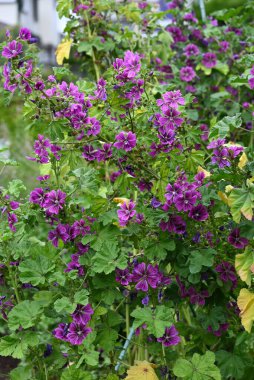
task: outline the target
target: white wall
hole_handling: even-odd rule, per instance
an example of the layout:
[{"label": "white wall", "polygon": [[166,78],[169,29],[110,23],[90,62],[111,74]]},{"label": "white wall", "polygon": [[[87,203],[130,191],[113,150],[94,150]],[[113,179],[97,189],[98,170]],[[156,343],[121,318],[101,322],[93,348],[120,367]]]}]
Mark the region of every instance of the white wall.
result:
[{"label": "white wall", "polygon": [[7,24],[12,26],[17,24],[18,20],[18,13],[17,6],[15,3],[5,4],[1,4],[1,0],[0,3],[0,22],[6,24]]}]

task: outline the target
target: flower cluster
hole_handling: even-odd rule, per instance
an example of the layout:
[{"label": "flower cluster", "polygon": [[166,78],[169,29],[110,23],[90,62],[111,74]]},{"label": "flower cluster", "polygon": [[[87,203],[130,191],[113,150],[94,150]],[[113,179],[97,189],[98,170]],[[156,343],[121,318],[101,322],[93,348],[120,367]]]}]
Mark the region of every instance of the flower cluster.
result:
[{"label": "flower cluster", "polygon": [[226,145],[226,140],[224,139],[218,138],[220,139],[215,140],[208,144],[207,148],[213,150],[212,155],[211,161],[213,164],[217,164],[220,168],[222,168],[231,166],[231,162],[242,152],[243,152],[243,147],[238,145]]},{"label": "flower cluster", "polygon": [[72,323],[60,323],[57,328],[53,331],[53,335],[58,339],[68,342],[73,345],[81,345],[87,336],[88,334],[92,332],[91,328],[87,326],[88,323],[91,319],[91,317],[94,311],[89,303],[86,306],[78,304],[73,314],[71,314],[72,319]]}]

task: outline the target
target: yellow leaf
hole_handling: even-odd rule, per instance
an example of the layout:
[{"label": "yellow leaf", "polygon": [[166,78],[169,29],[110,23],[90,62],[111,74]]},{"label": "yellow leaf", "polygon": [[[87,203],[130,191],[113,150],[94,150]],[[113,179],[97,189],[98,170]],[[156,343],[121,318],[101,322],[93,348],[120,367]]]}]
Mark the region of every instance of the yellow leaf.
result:
[{"label": "yellow leaf", "polygon": [[64,58],[68,59],[70,54],[71,45],[73,41],[74,40],[71,39],[64,41],[59,44],[56,50],[56,60],[58,65],[62,65],[64,60]]},{"label": "yellow leaf", "polygon": [[205,170],[205,169],[200,166],[198,166],[198,174],[200,172],[204,173],[205,177],[206,178],[211,176],[211,173],[210,172]]},{"label": "yellow leaf", "polygon": [[247,282],[245,283],[249,286],[251,285],[252,267],[254,264],[254,250],[249,247],[247,247],[244,252],[245,253],[239,254],[237,254],[235,258],[235,267],[242,281]]},{"label": "yellow leaf", "polygon": [[125,204],[123,203],[129,204],[130,202],[131,201],[127,198],[125,198],[117,197],[113,199],[114,202],[120,204]]},{"label": "yellow leaf", "polygon": [[243,169],[247,163],[248,161],[247,154],[246,156],[245,152],[243,152],[239,160],[238,167],[241,169]]},{"label": "yellow leaf", "polygon": [[245,288],[241,289],[241,290],[237,300],[237,303],[240,310],[240,315],[242,324],[246,331],[250,332],[254,321],[254,293],[252,293],[247,289]]},{"label": "yellow leaf", "polygon": [[130,368],[127,372],[128,376],[124,379],[127,380],[159,380],[153,368],[154,366],[155,368],[154,364],[150,363],[146,361],[142,361],[144,362],[137,362],[135,366],[130,367]]},{"label": "yellow leaf", "polygon": [[228,198],[225,193],[221,192],[223,191],[218,191],[218,195],[221,200],[228,205]]}]

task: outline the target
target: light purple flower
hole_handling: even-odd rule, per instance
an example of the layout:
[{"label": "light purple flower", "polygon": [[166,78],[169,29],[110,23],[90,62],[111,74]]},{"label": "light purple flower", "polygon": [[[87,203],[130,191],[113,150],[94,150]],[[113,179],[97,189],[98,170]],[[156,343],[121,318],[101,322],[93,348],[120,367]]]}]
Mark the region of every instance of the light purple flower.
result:
[{"label": "light purple flower", "polygon": [[8,212],[8,221],[9,227],[12,232],[16,232],[16,227],[13,225],[16,224],[18,221],[18,219],[16,215],[17,214],[11,213]]},{"label": "light purple flower", "polygon": [[19,35],[20,39],[25,40],[29,40],[31,37],[31,31],[27,28],[21,28],[19,32]]},{"label": "light purple flower", "polygon": [[120,205],[120,210],[117,210],[117,214],[119,219],[119,224],[122,226],[126,226],[126,225],[133,217],[136,213],[135,206],[135,202],[131,201],[129,202],[124,202],[124,203]]},{"label": "light purple flower", "polygon": [[117,141],[114,145],[117,149],[122,149],[126,151],[127,152],[132,150],[136,145],[136,137],[135,133],[129,132],[121,132],[115,137]]},{"label": "light purple flower", "polygon": [[52,243],[55,247],[58,247],[59,240],[60,238],[63,242],[67,242],[69,238],[69,225],[58,224],[55,230],[49,231],[48,236],[48,238]]},{"label": "light purple flower", "polygon": [[69,327],[69,330],[67,336],[68,342],[69,342],[73,345],[81,345],[87,336],[88,334],[92,332],[92,329],[83,324],[74,322],[72,322]]},{"label": "light purple flower", "polygon": [[14,40],[10,42],[5,46],[4,47],[2,51],[2,56],[8,59],[14,58],[21,54],[22,52],[22,45],[21,43],[16,41],[17,40]]},{"label": "light purple flower", "polygon": [[192,67],[188,66],[184,67],[182,67],[180,71],[180,79],[186,82],[190,82],[191,81],[195,78],[196,74]]},{"label": "light purple flower", "polygon": [[95,160],[97,156],[97,152],[95,148],[91,145],[85,145],[83,148],[82,158],[83,156],[86,160],[91,161]]},{"label": "light purple flower", "polygon": [[157,341],[163,344],[164,347],[174,346],[180,343],[181,339],[180,340],[179,334],[174,325],[170,326],[172,327],[167,327],[163,336],[159,338],[157,338]]},{"label": "light purple flower", "polygon": [[85,127],[88,128],[87,133],[88,136],[93,135],[95,135],[94,136],[99,134],[101,130],[101,126],[99,121],[94,117],[88,117],[85,121]]},{"label": "light purple flower", "polygon": [[205,67],[210,68],[212,68],[216,66],[217,62],[217,58],[215,53],[208,52],[203,55],[202,63]]},{"label": "light purple flower", "polygon": [[30,201],[32,203],[37,204],[41,207],[43,207],[46,195],[43,189],[41,188],[35,188],[30,194],[29,202]]},{"label": "light purple flower", "polygon": [[164,112],[168,110],[168,108],[173,108],[177,109],[179,105],[183,105],[185,104],[185,100],[179,90],[174,90],[176,91],[169,91],[162,95],[162,99],[157,100],[157,104],[161,109]]},{"label": "light purple flower", "polygon": [[57,214],[62,210],[65,203],[66,193],[65,193],[58,189],[59,190],[53,190],[50,192],[46,194],[46,197],[43,206],[49,213],[53,214]]},{"label": "light purple flower", "polygon": [[69,324],[64,323],[60,323],[57,328],[53,331],[53,334],[56,338],[64,341],[68,341],[67,336],[68,331],[69,327]]},{"label": "light purple flower", "polygon": [[254,77],[251,77],[248,81],[250,88],[250,89],[254,89]]},{"label": "light purple flower", "polygon": [[94,311],[89,303],[86,306],[78,304],[73,314],[71,314],[72,317],[74,322],[86,325],[90,320],[91,319],[91,315],[95,312]]},{"label": "light purple flower", "polygon": [[189,44],[185,47],[184,51],[186,56],[189,57],[193,56],[197,56],[199,53],[200,52],[198,47],[196,46],[198,45],[193,44]]}]

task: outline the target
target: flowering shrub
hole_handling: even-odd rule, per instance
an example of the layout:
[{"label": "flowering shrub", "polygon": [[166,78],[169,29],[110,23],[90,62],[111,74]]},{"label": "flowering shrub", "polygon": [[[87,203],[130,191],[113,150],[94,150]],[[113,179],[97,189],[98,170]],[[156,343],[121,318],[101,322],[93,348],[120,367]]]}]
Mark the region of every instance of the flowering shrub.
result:
[{"label": "flowering shrub", "polygon": [[[79,62],[86,53],[94,70],[88,70],[86,79],[67,80],[71,73],[67,66],[55,68],[52,74],[45,79],[35,63],[31,32],[23,27],[18,36],[7,35],[7,40],[2,46],[4,86],[7,98],[20,91],[24,99],[24,114],[36,136],[33,152],[26,158],[38,166],[38,184],[29,194],[20,179],[11,181],[6,189],[1,188],[1,270],[2,294],[0,302],[4,335],[0,342],[0,355],[21,359],[19,367],[11,372],[11,379],[125,379],[127,366],[127,379],[142,378],[148,373],[155,379],[251,379],[253,368],[253,335],[251,329],[254,320],[252,282],[254,260],[253,247],[253,210],[254,206],[252,117],[254,112],[252,86],[254,56],[250,31],[254,22],[243,24],[249,17],[250,1],[243,13],[238,9],[220,12],[205,25],[201,25],[193,14],[183,8],[180,1],[169,2],[169,11],[154,14],[146,2],[119,6],[128,20],[129,7],[133,7],[139,31],[130,31],[131,50],[127,49],[117,22],[106,27],[111,2],[88,3],[59,1],[59,14],[71,17],[66,28]],[[157,21],[169,14],[173,17],[165,28]],[[137,360],[143,362],[128,369]],[[89,80],[94,74],[96,82]]]}]

